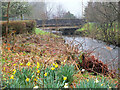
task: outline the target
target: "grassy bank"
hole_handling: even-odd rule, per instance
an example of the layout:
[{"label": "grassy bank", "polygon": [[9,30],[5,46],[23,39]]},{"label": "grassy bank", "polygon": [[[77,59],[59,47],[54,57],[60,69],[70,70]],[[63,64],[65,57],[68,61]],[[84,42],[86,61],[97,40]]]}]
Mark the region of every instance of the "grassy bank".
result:
[{"label": "grassy bank", "polygon": [[120,37],[120,30],[118,28],[118,24],[117,23],[113,23],[113,26],[108,28],[104,31],[99,24],[95,23],[86,23],[83,27],[77,30],[76,33],[80,34],[82,36],[86,36],[100,40],[101,40],[108,43],[109,44],[113,44],[119,46],[120,46],[120,41],[119,43]]},{"label": "grassy bank", "polygon": [[35,34],[40,35],[46,35],[56,37],[60,37],[57,35],[53,34],[49,32],[44,31],[38,28],[35,29]]},{"label": "grassy bank", "polygon": [[[97,65],[96,63],[100,63],[99,61],[92,56],[92,57],[89,55],[79,51],[74,47],[72,47],[67,44],[65,44],[63,39],[47,32],[45,32],[37,28],[35,31],[36,34],[22,34],[17,35],[14,37],[9,38],[9,41],[11,41],[11,43],[5,43],[4,39],[1,47],[2,53],[2,72],[1,72],[3,76],[2,81],[3,88],[54,88],[103,88],[113,88],[117,87],[118,82],[117,78],[113,79],[106,71],[104,68],[102,68],[104,72],[95,73],[98,75],[92,75],[96,72],[90,72],[88,73],[87,69],[91,70],[88,65],[87,59],[90,63],[92,59],[93,60],[97,62],[94,64]],[[83,59],[83,55],[85,55],[86,59]],[[99,66],[98,69],[96,67],[96,71],[99,71]],[[13,38],[15,39],[10,39]]]},{"label": "grassy bank", "polygon": [[88,23],[86,24],[81,28],[76,31],[78,31],[91,30],[95,28],[95,24],[93,23]]},{"label": "grassy bank", "polygon": [[49,35],[51,33],[47,32],[46,32],[42,30],[41,30],[38,28],[36,28],[35,31],[36,34],[43,35]]}]

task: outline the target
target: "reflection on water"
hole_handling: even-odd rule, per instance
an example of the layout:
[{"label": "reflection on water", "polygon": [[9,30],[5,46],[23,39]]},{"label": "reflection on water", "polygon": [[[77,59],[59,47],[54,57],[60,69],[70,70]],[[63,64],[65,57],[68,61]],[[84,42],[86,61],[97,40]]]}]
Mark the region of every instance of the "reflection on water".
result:
[{"label": "reflection on water", "polygon": [[91,54],[95,55],[96,58],[99,58],[99,60],[103,61],[103,62],[108,64],[109,62],[109,65],[110,63],[109,68],[114,68],[119,65],[117,65],[118,63],[118,48],[120,51],[120,48],[118,47],[117,47],[114,49],[115,46],[111,45],[110,46],[106,45],[107,44],[103,42],[98,40],[93,39],[86,37],[75,37],[63,36],[64,40],[65,38],[66,43],[71,43],[69,42],[73,41],[72,45],[75,45],[80,44],[80,48],[78,49],[82,50],[86,50],[93,51],[93,50],[95,51]]}]

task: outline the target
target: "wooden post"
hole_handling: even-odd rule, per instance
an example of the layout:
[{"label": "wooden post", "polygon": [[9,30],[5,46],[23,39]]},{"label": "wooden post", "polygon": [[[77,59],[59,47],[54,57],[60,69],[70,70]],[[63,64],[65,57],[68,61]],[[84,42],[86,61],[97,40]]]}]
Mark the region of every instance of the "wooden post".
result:
[{"label": "wooden post", "polygon": [[23,20],[23,15],[21,13],[20,17],[21,15],[21,20]]}]

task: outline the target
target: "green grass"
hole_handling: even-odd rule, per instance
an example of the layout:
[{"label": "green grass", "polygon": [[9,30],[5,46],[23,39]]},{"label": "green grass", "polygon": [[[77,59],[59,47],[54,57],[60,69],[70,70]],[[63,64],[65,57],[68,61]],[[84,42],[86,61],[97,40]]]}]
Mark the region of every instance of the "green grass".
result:
[{"label": "green grass", "polygon": [[77,30],[78,31],[91,30],[94,28],[95,28],[95,23],[86,23],[83,27]]},{"label": "green grass", "polygon": [[59,36],[49,32],[44,31],[38,28],[35,29],[35,34],[44,35],[50,35],[54,37],[59,37]]},{"label": "green grass", "polygon": [[35,31],[36,34],[45,35],[51,34],[48,32],[46,32],[38,28],[36,28]]}]

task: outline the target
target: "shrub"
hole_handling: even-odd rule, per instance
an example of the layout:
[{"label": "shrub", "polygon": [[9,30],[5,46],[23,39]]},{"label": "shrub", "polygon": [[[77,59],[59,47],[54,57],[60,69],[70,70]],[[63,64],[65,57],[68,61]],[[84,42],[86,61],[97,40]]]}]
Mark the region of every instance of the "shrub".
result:
[{"label": "shrub", "polygon": [[[30,33],[33,32],[36,26],[36,22],[33,20],[23,20],[21,21],[9,21],[9,25],[8,26],[9,30],[8,34],[9,33],[12,31],[16,31],[16,34],[26,33],[26,32]],[[0,23],[0,27],[2,27],[2,35],[4,36],[6,32],[6,27],[7,21],[3,21]]]}]

